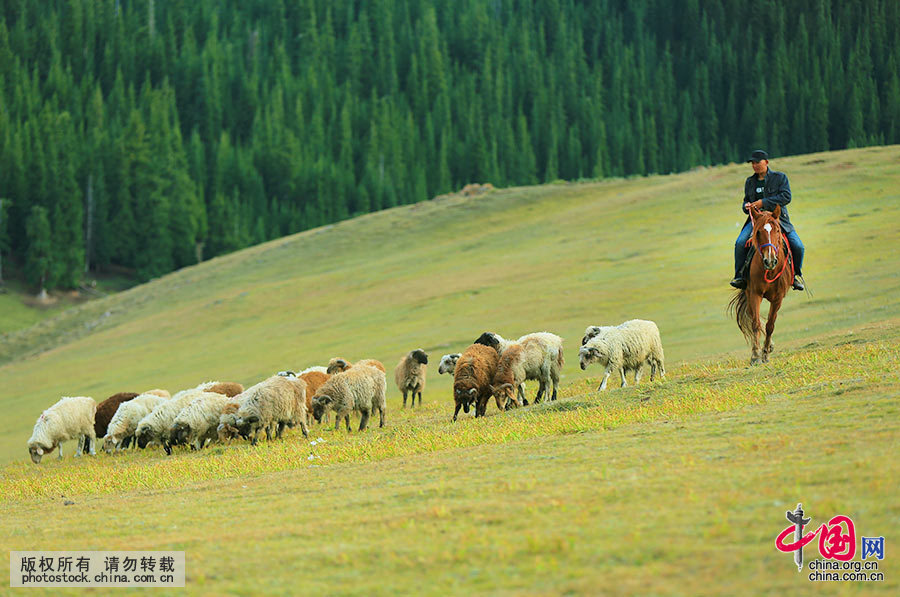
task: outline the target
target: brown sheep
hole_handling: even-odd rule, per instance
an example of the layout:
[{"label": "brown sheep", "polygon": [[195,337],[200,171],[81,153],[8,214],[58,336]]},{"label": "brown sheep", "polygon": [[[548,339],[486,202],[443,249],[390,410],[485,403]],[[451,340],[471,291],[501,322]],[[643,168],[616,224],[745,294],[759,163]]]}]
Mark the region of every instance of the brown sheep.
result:
[{"label": "brown sheep", "polygon": [[139,395],[138,393],[130,392],[121,392],[111,396],[98,405],[94,421],[94,426],[96,437],[100,438],[104,437],[107,433],[108,426],[118,408],[121,404],[130,400]]},{"label": "brown sheep", "polygon": [[[464,350],[457,363],[454,374],[454,397],[456,404],[455,412],[452,420],[456,422],[461,407],[467,414],[471,405],[474,401],[476,405],[475,417],[484,416],[488,399],[492,396],[491,382],[496,371],[499,360],[499,354],[493,348],[479,344],[473,344]],[[503,408],[497,399],[498,408]]]},{"label": "brown sheep", "polygon": [[416,349],[409,353],[400,360],[394,371],[396,385],[402,393],[403,397],[403,407],[405,408],[407,400],[407,393],[411,392],[412,401],[411,406],[414,407],[416,395],[418,393],[420,407],[422,399],[422,392],[425,386],[428,356],[423,349]]},{"label": "brown sheep", "polygon": [[330,375],[348,370],[351,367],[355,364],[360,364],[374,367],[385,373],[387,372],[384,366],[380,361],[373,359],[365,359],[361,360],[356,363],[352,363],[342,358],[334,357],[329,362],[326,371]]},{"label": "brown sheep", "polygon": [[308,423],[311,423],[312,419],[312,398],[318,390],[331,376],[331,375],[317,371],[310,371],[297,376],[306,382],[307,386],[306,398]]}]

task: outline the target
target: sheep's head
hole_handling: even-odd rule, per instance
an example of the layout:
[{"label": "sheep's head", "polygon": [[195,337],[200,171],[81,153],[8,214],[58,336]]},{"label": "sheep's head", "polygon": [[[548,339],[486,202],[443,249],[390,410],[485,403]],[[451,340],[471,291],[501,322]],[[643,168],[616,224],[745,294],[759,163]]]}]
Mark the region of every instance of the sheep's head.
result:
[{"label": "sheep's head", "polygon": [[341,358],[332,358],[327,367],[326,372],[331,375],[341,372],[345,371],[351,367],[351,364],[345,360]]},{"label": "sheep's head", "polygon": [[458,353],[452,354],[444,355],[441,360],[438,371],[439,374],[449,373],[453,373],[455,369],[456,364],[461,355]]},{"label": "sheep's head", "polygon": [[312,399],[312,410],[313,417],[317,423],[320,423],[324,415],[334,402],[334,398],[332,396],[325,394],[316,394]]},{"label": "sheep's head", "polygon": [[240,434],[237,428],[229,423],[223,423],[218,424],[217,431],[217,436],[220,442],[224,442],[229,440],[236,439]]},{"label": "sheep's head", "polygon": [[296,373],[294,371],[288,370],[284,370],[286,371],[281,371],[277,373],[277,376],[286,377],[296,377]]},{"label": "sheep's head", "polygon": [[103,450],[108,453],[112,453],[119,445],[121,443],[121,439],[114,435],[107,434],[103,439]]},{"label": "sheep's head", "polygon": [[454,397],[456,402],[461,404],[465,412],[468,413],[470,407],[477,397],[478,392],[476,388],[472,387],[468,388],[462,387],[454,387]]},{"label": "sheep's head", "polygon": [[256,414],[251,414],[245,418],[243,417],[236,417],[234,425],[240,435],[246,438],[251,436],[260,426],[260,419]]},{"label": "sheep's head", "polygon": [[479,344],[487,346],[493,348],[499,352],[500,348],[500,342],[498,337],[495,333],[489,332],[483,332],[474,342],[474,344]]},{"label": "sheep's head", "polygon": [[51,453],[55,448],[55,446],[47,448],[38,443],[29,444],[29,451],[31,459],[35,464],[39,464],[41,461],[43,455]]},{"label": "sheep's head", "polygon": [[187,443],[191,430],[189,425],[182,421],[180,421],[174,424],[170,432],[169,443],[171,445],[179,445]]},{"label": "sheep's head", "polygon": [[428,364],[428,355],[424,350],[420,349],[416,349],[410,353],[411,358],[420,364]]},{"label": "sheep's head", "polygon": [[517,403],[516,396],[517,389],[512,383],[504,383],[498,386],[490,386],[492,395],[498,399],[498,403],[509,404],[509,402]]},{"label": "sheep's head", "polygon": [[580,369],[585,370],[588,365],[600,359],[601,355],[599,350],[595,347],[583,346],[579,350]]},{"label": "sheep's head", "polygon": [[135,433],[137,444],[140,449],[144,449],[149,443],[152,439],[152,434],[148,426],[143,425],[139,426]]}]

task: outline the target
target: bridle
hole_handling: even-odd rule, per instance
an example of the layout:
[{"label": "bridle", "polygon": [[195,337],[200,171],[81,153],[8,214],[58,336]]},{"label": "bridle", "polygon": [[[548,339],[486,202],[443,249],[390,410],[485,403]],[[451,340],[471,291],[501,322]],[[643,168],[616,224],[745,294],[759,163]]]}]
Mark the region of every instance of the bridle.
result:
[{"label": "bridle", "polygon": [[[793,261],[789,254],[789,251],[786,249],[786,258],[782,260],[782,266],[773,279],[768,279],[769,270],[764,270],[764,279],[766,283],[772,283],[778,280],[785,270],[787,262],[791,261],[792,281],[794,276],[793,269]],[[766,229],[769,236],[769,242],[762,245],[757,245],[757,250],[761,259],[764,259],[763,250],[768,247],[772,247],[777,255],[780,249],[780,247],[771,242],[771,229]],[[752,236],[747,242],[748,245],[755,244],[756,236],[758,232],[754,225],[754,231]],[[782,242],[785,247],[789,247],[785,233],[779,229],[782,238]],[[768,221],[765,225],[772,226]]]}]

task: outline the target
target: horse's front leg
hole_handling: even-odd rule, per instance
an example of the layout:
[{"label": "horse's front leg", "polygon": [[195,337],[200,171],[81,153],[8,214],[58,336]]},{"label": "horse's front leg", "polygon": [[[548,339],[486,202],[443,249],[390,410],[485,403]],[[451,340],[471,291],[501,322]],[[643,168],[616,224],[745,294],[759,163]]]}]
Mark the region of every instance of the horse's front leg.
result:
[{"label": "horse's front leg", "polygon": [[748,309],[752,324],[751,347],[751,354],[750,365],[761,363],[761,356],[759,342],[759,336],[762,330],[762,325],[760,319],[760,309],[762,296],[754,293],[750,293],[748,299]]},{"label": "horse's front leg", "polygon": [[770,306],[768,318],[766,326],[766,335],[761,357],[763,362],[767,362],[769,353],[771,353],[774,347],[771,340],[774,331],[777,314],[782,302],[782,298],[780,298],[775,301],[770,301]]}]

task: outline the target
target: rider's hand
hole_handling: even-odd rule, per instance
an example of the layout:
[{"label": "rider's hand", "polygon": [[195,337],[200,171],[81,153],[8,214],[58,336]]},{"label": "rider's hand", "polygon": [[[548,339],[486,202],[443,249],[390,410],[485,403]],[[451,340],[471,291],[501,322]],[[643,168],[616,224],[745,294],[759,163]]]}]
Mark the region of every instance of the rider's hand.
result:
[{"label": "rider's hand", "polygon": [[745,204],[744,208],[749,210],[752,206],[758,210],[762,209],[762,200],[757,200],[757,201],[750,203],[751,202],[745,203]]}]

